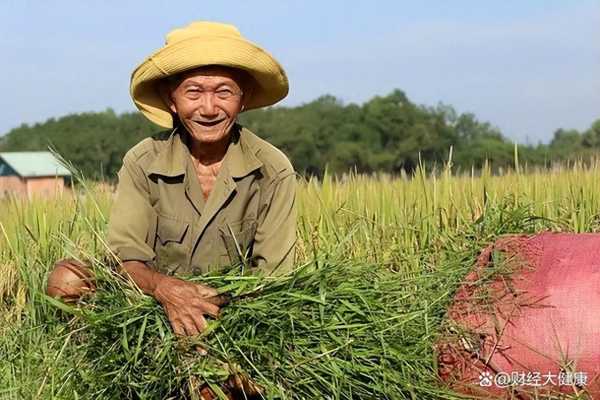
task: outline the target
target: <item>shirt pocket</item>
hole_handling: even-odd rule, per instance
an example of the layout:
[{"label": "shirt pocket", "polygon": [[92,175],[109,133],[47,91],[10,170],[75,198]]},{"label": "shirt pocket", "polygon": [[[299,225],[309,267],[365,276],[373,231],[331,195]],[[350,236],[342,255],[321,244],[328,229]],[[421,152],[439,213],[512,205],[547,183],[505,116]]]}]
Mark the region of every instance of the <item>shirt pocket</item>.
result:
[{"label": "shirt pocket", "polygon": [[156,258],[155,263],[161,272],[172,274],[178,271],[186,269],[190,247],[190,224],[186,222],[159,214],[158,218],[156,248],[155,247]]},{"label": "shirt pocket", "polygon": [[249,261],[252,255],[252,248],[257,228],[257,222],[255,218],[249,218],[238,221],[224,224],[219,227],[219,232],[225,248],[226,253],[220,257],[232,265],[235,265]]}]

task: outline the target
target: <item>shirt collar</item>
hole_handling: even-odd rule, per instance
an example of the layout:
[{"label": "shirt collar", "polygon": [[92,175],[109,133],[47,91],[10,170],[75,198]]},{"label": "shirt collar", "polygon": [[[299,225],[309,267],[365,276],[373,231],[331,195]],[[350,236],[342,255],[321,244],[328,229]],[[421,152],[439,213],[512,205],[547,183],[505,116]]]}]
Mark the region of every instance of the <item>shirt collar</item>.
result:
[{"label": "shirt collar", "polygon": [[150,165],[148,169],[148,175],[154,174],[163,176],[174,177],[186,174],[187,159],[189,158],[189,151],[183,142],[180,134],[181,128],[177,126],[171,132],[166,140],[167,144],[164,149],[162,149]]},{"label": "shirt collar", "polygon": [[[171,132],[167,140],[167,145],[150,165],[148,171],[149,175],[154,174],[171,177],[181,176],[186,174],[188,164],[190,161],[190,152],[182,137],[187,134],[182,127],[176,126]],[[240,125],[236,124],[233,129],[231,142],[225,155],[223,164],[227,169],[233,178],[242,178],[264,165],[256,156],[255,151],[247,139],[248,134]]]},{"label": "shirt collar", "polygon": [[225,155],[224,162],[233,178],[243,178],[262,166],[264,164],[256,157],[255,150],[250,144],[248,140],[248,134],[240,125],[236,124],[232,135],[232,140]]}]

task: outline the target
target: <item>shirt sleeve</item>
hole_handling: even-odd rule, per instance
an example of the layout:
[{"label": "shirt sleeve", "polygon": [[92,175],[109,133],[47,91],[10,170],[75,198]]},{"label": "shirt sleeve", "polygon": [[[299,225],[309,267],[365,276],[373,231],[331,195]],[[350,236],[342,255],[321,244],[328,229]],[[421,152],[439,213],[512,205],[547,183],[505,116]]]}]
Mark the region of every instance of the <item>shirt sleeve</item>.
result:
[{"label": "shirt sleeve", "polygon": [[123,160],[123,165],[118,174],[119,180],[115,199],[111,209],[107,240],[110,250],[116,254],[121,261],[127,261],[134,260],[149,263],[155,259],[154,242],[156,235],[157,215],[150,203],[148,179],[140,166],[134,161],[132,156],[128,153]]},{"label": "shirt sleeve", "polygon": [[296,180],[295,173],[291,171],[274,183],[274,188],[264,211],[260,217],[256,232],[253,250],[253,264],[261,271],[268,275],[281,275],[290,271],[293,267],[295,251],[297,219],[296,206]]}]

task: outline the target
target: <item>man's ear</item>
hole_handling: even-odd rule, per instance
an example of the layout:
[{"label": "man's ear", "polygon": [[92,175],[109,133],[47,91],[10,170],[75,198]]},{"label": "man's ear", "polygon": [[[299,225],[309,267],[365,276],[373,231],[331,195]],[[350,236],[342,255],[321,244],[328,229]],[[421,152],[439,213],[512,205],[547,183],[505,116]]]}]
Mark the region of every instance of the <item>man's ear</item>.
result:
[{"label": "man's ear", "polygon": [[158,85],[159,94],[161,98],[164,103],[169,109],[173,114],[176,114],[176,109],[174,101],[172,99],[172,85],[165,81],[161,81]]},{"label": "man's ear", "polygon": [[256,86],[257,85],[253,77],[247,72],[242,70],[242,74],[240,78],[242,85],[241,87],[243,92],[242,100],[242,104],[240,112],[241,112],[247,109],[247,105],[252,97]]},{"label": "man's ear", "polygon": [[246,110],[246,106],[251,98],[253,90],[253,86],[249,85],[247,85],[243,92],[242,101],[240,112]]},{"label": "man's ear", "polygon": [[172,100],[170,95],[169,93],[168,99],[169,101],[168,106],[172,113],[173,114],[177,114],[177,113],[176,109],[175,104]]}]

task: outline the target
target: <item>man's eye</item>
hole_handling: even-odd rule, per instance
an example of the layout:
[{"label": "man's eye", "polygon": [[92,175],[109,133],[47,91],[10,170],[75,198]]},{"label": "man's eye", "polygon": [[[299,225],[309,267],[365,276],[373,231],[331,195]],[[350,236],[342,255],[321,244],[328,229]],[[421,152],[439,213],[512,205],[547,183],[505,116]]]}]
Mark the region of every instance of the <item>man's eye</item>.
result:
[{"label": "man's eye", "polygon": [[193,100],[198,99],[201,95],[202,94],[201,90],[197,89],[187,89],[185,92],[185,97],[186,97]]},{"label": "man's eye", "polygon": [[233,93],[231,90],[227,89],[221,89],[217,91],[216,90],[216,95],[219,97],[227,98],[233,95]]}]

